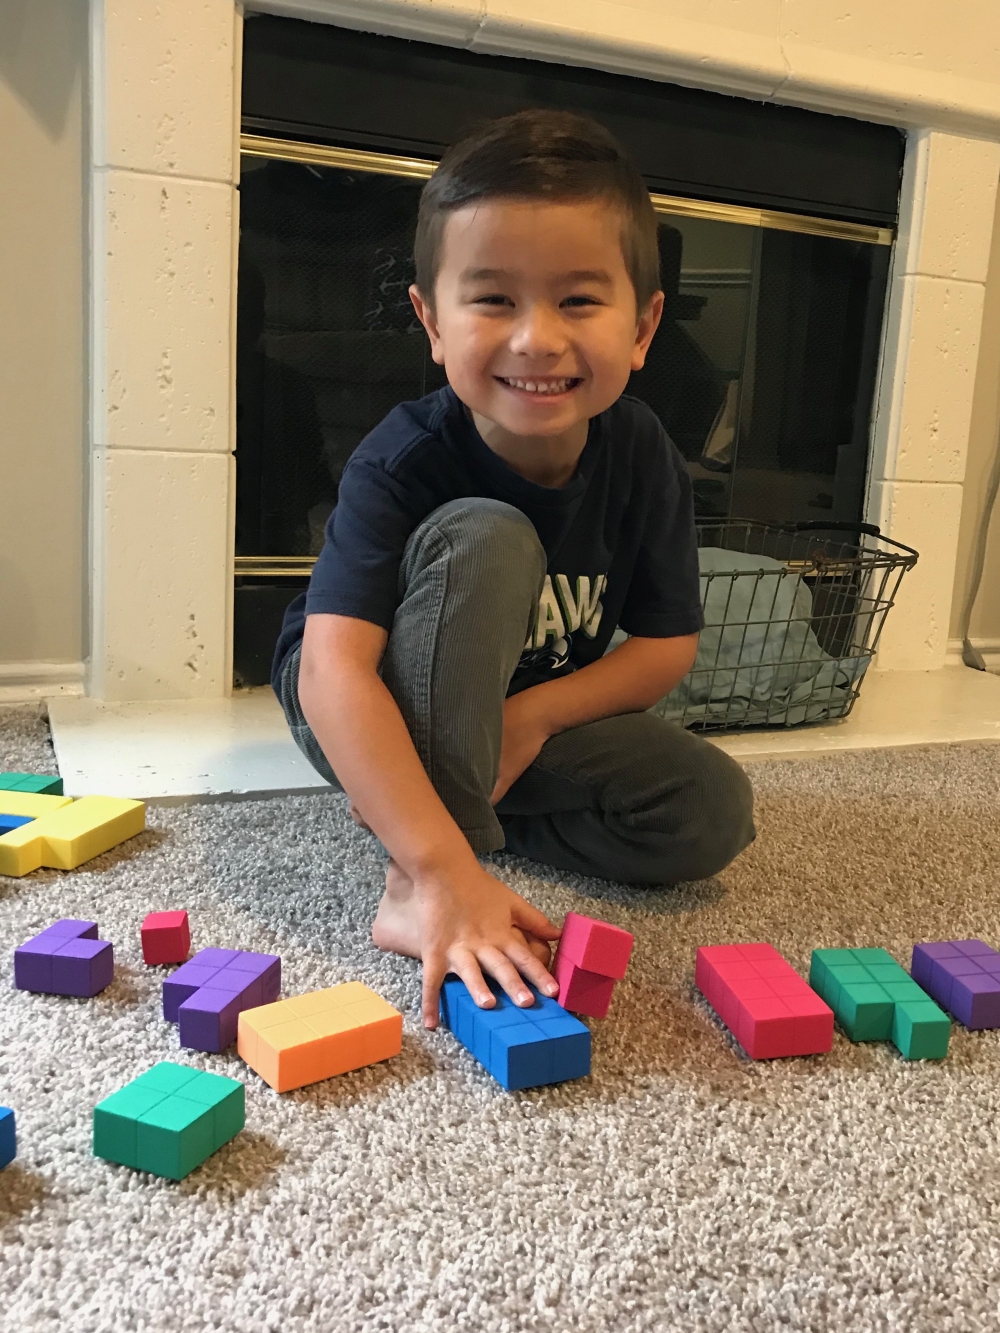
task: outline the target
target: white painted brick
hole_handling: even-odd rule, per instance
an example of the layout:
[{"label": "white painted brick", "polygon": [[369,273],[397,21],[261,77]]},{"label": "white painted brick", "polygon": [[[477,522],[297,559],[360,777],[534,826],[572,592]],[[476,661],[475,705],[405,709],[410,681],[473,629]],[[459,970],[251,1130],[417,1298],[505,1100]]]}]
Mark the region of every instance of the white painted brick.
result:
[{"label": "white painted brick", "polygon": [[916,159],[901,196],[898,246],[902,257],[901,271],[907,274],[921,274],[984,283],[987,278],[1000,163],[1000,143],[922,130],[913,136],[907,152]]},{"label": "white painted brick", "polygon": [[105,77],[103,142],[95,143],[96,164],[228,182],[233,181],[233,126],[239,112],[235,82],[238,30],[234,0],[104,0],[102,42]]},{"label": "white painted brick", "polygon": [[352,29],[455,46],[467,46],[480,21],[484,5],[478,0],[346,0],[265,0],[253,7],[274,14],[333,24]]},{"label": "white painted brick", "polygon": [[917,565],[903,577],[897,602],[887,616],[878,652],[879,669],[928,670],[943,667],[946,655],[962,502],[961,485],[891,481],[872,483],[867,518],[879,525],[884,535],[913,547],[920,553]]},{"label": "white painted brick", "polygon": [[108,450],[95,471],[104,485],[101,552],[101,586],[95,615],[101,616],[91,690],[99,697],[118,700],[214,697],[226,693],[228,666],[226,636],[231,595],[229,511],[231,456]]},{"label": "white painted brick", "polygon": [[872,458],[872,475],[884,479],[938,482],[960,482],[964,479],[985,289],[982,285],[920,276],[895,278],[886,327],[886,360],[881,379]]},{"label": "white painted brick", "polygon": [[234,217],[233,188],[227,185],[192,182],[113,171],[107,181],[107,221],[104,438],[96,443],[117,447],[226,452],[230,448],[231,310],[230,290]]}]

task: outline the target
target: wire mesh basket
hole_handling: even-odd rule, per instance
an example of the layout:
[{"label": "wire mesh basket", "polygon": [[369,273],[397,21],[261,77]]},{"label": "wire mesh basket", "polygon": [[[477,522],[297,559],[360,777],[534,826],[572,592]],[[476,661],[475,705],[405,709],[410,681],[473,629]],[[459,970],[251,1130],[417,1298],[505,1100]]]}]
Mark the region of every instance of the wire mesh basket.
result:
[{"label": "wire mesh basket", "polygon": [[780,527],[754,521],[731,519],[698,523],[699,558],[705,622],[695,665],[678,687],[657,706],[656,712],[689,728],[704,730],[791,726],[846,717],[853,706],[904,574],[919,558],[914,549],[882,536],[875,525],[813,522]]}]

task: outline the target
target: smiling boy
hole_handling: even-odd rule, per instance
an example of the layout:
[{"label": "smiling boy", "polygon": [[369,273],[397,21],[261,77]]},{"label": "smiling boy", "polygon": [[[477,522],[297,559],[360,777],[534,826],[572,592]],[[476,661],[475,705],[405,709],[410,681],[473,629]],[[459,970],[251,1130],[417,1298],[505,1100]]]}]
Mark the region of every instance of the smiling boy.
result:
[{"label": "smiling boy", "polygon": [[[372,935],[377,946],[423,959],[423,1022],[436,1026],[439,988],[448,971],[462,976],[477,1004],[495,1003],[482,974],[491,974],[517,1004],[532,1003],[525,978],[550,995],[558,989],[547,968],[556,927],[482,865],[478,857],[502,847],[568,871],[629,882],[662,883],[707,877],[724,867],[753,838],[751,787],[739,767],[718,749],[647,712],[693,664],[702,619],[690,483],[682,460],[650,408],[622,395],[631,372],[641,367],[662,312],[655,215],[641,178],[611,136],[595,122],[569,113],[531,110],[487,125],[449,150],[422,193],[415,246],[416,282],[409,293],[449,387],[397,408],[363,440],[347,464],[308,592],[290,606],[275,657],[274,684],[297,742],[318,771],[349,794],[355,819],[375,832],[391,855]],[[631,637],[606,653],[618,625]]]}]

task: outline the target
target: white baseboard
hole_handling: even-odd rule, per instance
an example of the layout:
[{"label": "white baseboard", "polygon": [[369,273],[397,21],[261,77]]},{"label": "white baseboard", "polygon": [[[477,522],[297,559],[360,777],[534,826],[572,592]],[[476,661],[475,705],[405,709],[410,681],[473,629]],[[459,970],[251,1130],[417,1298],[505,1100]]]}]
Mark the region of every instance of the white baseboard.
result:
[{"label": "white baseboard", "polygon": [[[987,670],[1000,672],[1000,638],[993,637],[989,638],[971,638],[971,643],[983,656]],[[962,639],[948,639],[945,666],[962,665]]]},{"label": "white baseboard", "polygon": [[81,662],[0,662],[0,703],[28,702],[60,695],[81,696],[84,692],[85,664]]}]

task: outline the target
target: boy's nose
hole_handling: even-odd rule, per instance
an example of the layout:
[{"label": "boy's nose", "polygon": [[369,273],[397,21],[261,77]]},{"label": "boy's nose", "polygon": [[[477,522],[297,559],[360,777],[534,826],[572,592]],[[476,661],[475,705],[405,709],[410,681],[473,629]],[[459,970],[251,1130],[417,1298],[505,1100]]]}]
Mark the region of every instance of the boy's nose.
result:
[{"label": "boy's nose", "polygon": [[509,345],[512,351],[519,355],[534,357],[550,357],[562,355],[566,348],[566,340],[559,313],[535,306],[518,319],[512,332]]}]

